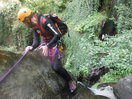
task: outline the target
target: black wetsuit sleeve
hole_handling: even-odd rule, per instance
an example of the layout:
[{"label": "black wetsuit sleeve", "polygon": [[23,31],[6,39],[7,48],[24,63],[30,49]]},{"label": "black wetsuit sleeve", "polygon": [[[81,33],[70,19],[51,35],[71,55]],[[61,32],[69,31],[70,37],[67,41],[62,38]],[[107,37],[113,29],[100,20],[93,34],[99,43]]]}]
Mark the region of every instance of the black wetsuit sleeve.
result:
[{"label": "black wetsuit sleeve", "polygon": [[49,47],[53,46],[52,45],[57,43],[57,41],[61,38],[57,35],[54,35],[54,36],[51,41],[46,45]]},{"label": "black wetsuit sleeve", "polygon": [[40,34],[39,34],[35,31],[33,35],[33,41],[32,45],[33,49],[37,48],[40,44]]},{"label": "black wetsuit sleeve", "polygon": [[58,30],[54,24],[51,20],[47,18],[46,21],[46,22],[45,26],[49,34],[50,33],[52,36],[53,34],[53,37],[47,45],[49,47],[53,46],[52,45],[56,44],[59,39],[60,41],[61,34]]}]

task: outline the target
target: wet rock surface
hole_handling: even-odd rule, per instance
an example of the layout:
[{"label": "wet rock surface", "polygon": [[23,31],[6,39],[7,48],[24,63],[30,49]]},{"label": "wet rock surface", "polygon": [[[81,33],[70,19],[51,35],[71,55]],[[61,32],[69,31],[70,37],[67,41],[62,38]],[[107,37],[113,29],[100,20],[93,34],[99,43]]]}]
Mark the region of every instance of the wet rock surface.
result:
[{"label": "wet rock surface", "polygon": [[100,67],[98,67],[92,68],[92,69],[88,78],[89,83],[88,84],[89,87],[93,85],[97,82],[98,82],[98,81],[100,78],[102,76],[108,72],[109,72],[109,68],[108,68],[104,66]]},{"label": "wet rock surface", "polygon": [[[91,90],[81,83],[78,83],[76,92],[73,94],[69,93],[65,85],[66,85],[64,80],[57,75],[51,68],[49,59],[47,57],[43,57],[40,53],[41,52],[32,52],[34,53],[29,53],[15,69],[8,75],[6,79],[3,80],[0,84],[0,99],[110,99],[106,97],[99,95],[95,95]],[[13,52],[0,51],[0,56],[4,56],[0,58],[0,76],[14,64],[21,55],[20,54],[12,53]],[[5,56],[9,56],[10,57],[5,57]],[[4,70],[2,69],[3,67],[4,69]],[[6,65],[5,63],[6,61]]]},{"label": "wet rock surface", "polygon": [[[60,78],[52,71],[49,61],[46,57],[42,57],[39,53],[40,52],[32,52],[34,53],[29,53],[15,69],[8,75],[6,79],[3,80],[0,84],[0,99],[20,99],[18,98],[25,99],[53,99],[54,96],[54,99],[61,99],[60,96],[62,95],[58,95],[60,90],[63,88],[64,83],[63,83],[64,81]],[[3,58],[0,59],[1,60],[0,67],[1,67],[0,70],[1,74],[0,76],[6,72],[17,60],[21,55],[18,55],[14,53],[10,52],[2,51],[0,54],[1,57],[3,55]],[[17,58],[12,56],[18,56]],[[4,52],[6,54],[3,54]],[[10,57],[5,57],[8,56]],[[6,65],[5,63],[6,61]],[[2,61],[3,60],[5,61]]]},{"label": "wet rock surface", "polygon": [[114,88],[114,92],[117,98],[120,99],[132,99],[132,75],[129,75],[129,76],[122,79],[112,88]]}]

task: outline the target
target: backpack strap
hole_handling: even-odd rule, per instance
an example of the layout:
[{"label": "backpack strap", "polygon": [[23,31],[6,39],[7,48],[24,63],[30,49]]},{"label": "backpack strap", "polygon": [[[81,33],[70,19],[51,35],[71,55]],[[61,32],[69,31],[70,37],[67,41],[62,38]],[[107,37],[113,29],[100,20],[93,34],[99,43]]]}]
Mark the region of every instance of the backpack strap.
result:
[{"label": "backpack strap", "polygon": [[41,19],[44,17],[40,15],[37,15],[35,16],[37,20],[37,26],[41,32],[40,36],[41,35],[44,36],[46,39],[47,41],[48,39],[45,33],[46,33],[46,32],[42,25],[44,22],[45,21],[46,23],[46,18],[45,20]]}]

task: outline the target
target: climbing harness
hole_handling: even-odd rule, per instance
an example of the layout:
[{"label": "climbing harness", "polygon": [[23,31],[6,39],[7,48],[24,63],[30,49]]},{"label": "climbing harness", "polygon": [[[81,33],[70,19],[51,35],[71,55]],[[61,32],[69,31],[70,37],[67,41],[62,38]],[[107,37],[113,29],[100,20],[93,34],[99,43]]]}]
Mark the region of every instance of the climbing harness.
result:
[{"label": "climbing harness", "polygon": [[14,69],[22,60],[26,55],[29,51],[30,50],[28,50],[23,53],[23,54],[15,64],[10,68],[9,69],[4,75],[0,77],[0,82],[2,82]]}]

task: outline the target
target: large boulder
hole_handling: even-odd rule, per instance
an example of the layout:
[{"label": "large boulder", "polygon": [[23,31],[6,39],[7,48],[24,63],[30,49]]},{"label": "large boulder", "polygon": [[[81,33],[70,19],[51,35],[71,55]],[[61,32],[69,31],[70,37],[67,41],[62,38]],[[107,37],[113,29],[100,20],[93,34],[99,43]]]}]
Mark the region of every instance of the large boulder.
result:
[{"label": "large boulder", "polygon": [[122,79],[112,88],[114,88],[114,92],[117,98],[120,99],[132,99],[132,75],[129,75],[129,76]]},{"label": "large boulder", "polygon": [[109,68],[105,67],[106,66],[102,66],[100,67],[93,67],[91,71],[90,70],[90,75],[88,77],[89,82],[88,85],[90,87],[96,83],[96,81],[97,83],[101,76],[102,76],[108,72],[109,72]]},{"label": "large boulder", "polygon": [[[61,97],[60,93],[63,88],[64,84],[63,81],[64,83],[63,79],[60,78],[52,71],[49,60],[45,57],[42,57],[40,53],[39,55],[39,52],[33,52],[35,53],[30,53],[23,59],[21,63],[17,65],[17,66],[7,77],[1,84],[0,82],[0,99],[19,99],[17,98],[26,99],[62,99],[59,97]],[[21,55],[10,52],[0,51],[0,75],[4,74],[7,70],[8,69],[14,64]]]},{"label": "large boulder", "polygon": [[[76,93],[72,94],[69,93],[65,85],[65,81],[52,70],[50,65],[50,61],[47,57],[43,57],[40,53],[40,51],[35,51],[37,52],[30,53],[26,56],[8,76],[1,82],[0,83],[0,99],[110,99],[106,97],[99,95],[95,95],[91,90],[81,83],[78,83],[78,87]],[[14,53],[5,51],[0,51],[0,76],[2,76],[21,56],[22,55]]]}]

